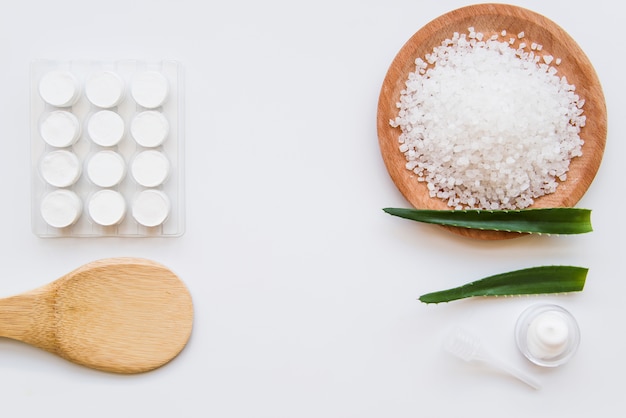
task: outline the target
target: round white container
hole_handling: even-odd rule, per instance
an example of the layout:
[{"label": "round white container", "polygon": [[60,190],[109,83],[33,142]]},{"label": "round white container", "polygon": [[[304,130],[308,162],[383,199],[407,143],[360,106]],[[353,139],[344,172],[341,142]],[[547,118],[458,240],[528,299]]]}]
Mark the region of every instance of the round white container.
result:
[{"label": "round white container", "polygon": [[165,141],[169,133],[169,123],[165,116],[161,112],[155,111],[145,111],[136,115],[131,122],[130,132],[135,141],[142,147],[151,148],[159,146]]},{"label": "round white container", "polygon": [[141,106],[145,108],[152,109],[159,107],[165,102],[169,94],[169,84],[167,79],[159,71],[148,71],[138,74],[133,78],[131,86],[131,94],[134,100]]},{"label": "round white container", "polygon": [[56,107],[68,107],[74,104],[80,96],[80,86],[77,78],[71,72],[59,70],[60,71],[52,71],[44,75],[40,80],[38,88],[41,98],[47,103]]},{"label": "round white container", "polygon": [[104,226],[111,226],[119,224],[124,219],[126,212],[126,203],[124,197],[119,192],[108,189],[104,189],[93,194],[89,200],[88,207],[88,212],[91,219],[97,224]]},{"label": "round white container", "polygon": [[66,150],[57,150],[45,154],[41,160],[39,166],[40,174],[47,183],[55,187],[62,188],[71,186],[78,180],[81,174],[81,164],[76,154]]},{"label": "round white container", "polygon": [[518,347],[525,357],[535,364],[546,367],[555,367],[563,364],[570,360],[577,350],[580,342],[580,332],[577,322],[570,312],[557,305],[549,304],[536,304],[526,309],[520,316],[516,324],[515,336]]},{"label": "round white container", "polygon": [[117,152],[110,150],[104,150],[96,153],[90,157],[87,163],[87,175],[90,181],[97,186],[104,188],[114,187],[120,183],[126,174],[126,164],[122,156]]},{"label": "round white container", "polygon": [[87,125],[87,129],[89,136],[95,144],[105,147],[109,147],[117,145],[121,140],[124,134],[125,128],[124,121],[120,115],[110,110],[102,110],[95,113],[90,117]]},{"label": "round white container", "polygon": [[82,202],[76,193],[66,189],[59,189],[49,193],[41,200],[40,211],[42,217],[47,224],[56,228],[65,228],[74,224],[80,218],[82,211]]},{"label": "round white container", "polygon": [[142,191],[138,194],[133,203],[132,210],[132,217],[140,224],[147,227],[155,227],[161,225],[168,218],[170,211],[170,201],[166,194],[158,190],[150,189]]},{"label": "round white container", "polygon": [[89,101],[94,105],[101,108],[111,108],[117,106],[122,100],[124,92],[124,82],[120,76],[114,72],[110,71],[101,71],[91,75],[86,82],[85,89],[85,93]]},{"label": "round white container", "polygon": [[146,150],[136,155],[131,164],[131,174],[137,183],[145,187],[156,187],[164,183],[169,176],[170,168],[170,163],[167,157],[161,152],[154,150]]},{"label": "round white container", "polygon": [[73,145],[78,139],[80,135],[80,124],[77,117],[70,112],[62,110],[57,110],[47,114],[41,121],[39,127],[39,131],[42,138],[49,146],[60,148],[67,147]]}]

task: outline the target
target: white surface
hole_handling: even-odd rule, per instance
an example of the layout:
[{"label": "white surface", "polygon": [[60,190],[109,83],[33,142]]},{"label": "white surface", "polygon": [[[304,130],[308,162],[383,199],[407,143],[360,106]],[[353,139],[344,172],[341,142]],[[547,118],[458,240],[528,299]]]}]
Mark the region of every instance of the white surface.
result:
[{"label": "white surface", "polygon": [[[195,301],[195,321],[192,339],[178,358],[158,371],[136,376],[118,376],[90,370],[17,342],[0,339],[0,391],[6,416],[105,417],[117,416],[250,418],[355,417],[506,417],[596,416],[598,412],[624,409],[621,378],[625,374],[623,320],[626,313],[622,241],[626,228],[613,214],[626,206],[622,173],[626,131],[620,122],[624,112],[623,55],[614,53],[623,31],[618,3],[600,0],[592,3],[529,1],[518,2],[556,21],[576,39],[595,65],[605,91],[610,119],[606,154],[597,178],[579,206],[593,208],[594,233],[571,237],[527,237],[504,242],[479,242],[455,236],[433,226],[416,224],[383,214],[383,206],[408,206],[389,179],[378,150],[375,119],[380,86],[393,57],[409,37],[432,18],[469,3],[447,0],[435,2],[409,0],[292,2],[284,0],[219,2],[112,0],[96,14],[90,1],[17,1],[0,18],[3,63],[0,67],[3,93],[0,97],[4,145],[0,167],[3,188],[12,203],[0,205],[0,217],[6,221],[0,239],[3,262],[0,291],[4,297],[43,285],[87,261],[110,256],[145,256],[170,266],[186,281]],[[112,59],[142,57],[179,59],[185,69],[187,232],[178,239],[39,239],[30,232],[28,63],[36,59]],[[431,307],[416,301],[420,294],[512,269],[555,263],[590,267],[586,290],[575,295],[467,300]],[[547,370],[531,365],[516,349],[513,334],[516,318],[529,304],[541,300],[561,304],[577,318],[583,335],[577,356],[562,367]],[[441,350],[442,335],[455,324],[477,333],[497,353],[542,380],[542,391],[534,391],[516,380],[455,359]]]}]

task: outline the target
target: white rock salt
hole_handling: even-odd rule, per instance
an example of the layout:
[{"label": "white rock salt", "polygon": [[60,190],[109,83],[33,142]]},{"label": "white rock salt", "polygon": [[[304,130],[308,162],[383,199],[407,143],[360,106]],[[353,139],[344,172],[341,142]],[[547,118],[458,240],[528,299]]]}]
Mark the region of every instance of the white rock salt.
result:
[{"label": "white rock salt", "polygon": [[528,207],[538,197],[555,192],[559,182],[565,180],[571,158],[582,155],[583,140],[578,136],[585,123],[582,108],[583,102],[575,92],[575,86],[568,84],[566,78],[557,76],[555,68],[545,63],[539,64],[538,57],[531,53],[521,52],[507,41],[498,41],[490,38],[485,41],[475,33],[473,38],[455,33],[453,37],[443,42],[422,60],[416,60],[416,71],[410,74],[400,97],[398,117],[390,121],[392,127],[401,127],[400,148],[407,161],[406,168],[416,174],[419,181],[426,182],[430,196],[446,200],[448,205],[455,208],[511,209]]}]

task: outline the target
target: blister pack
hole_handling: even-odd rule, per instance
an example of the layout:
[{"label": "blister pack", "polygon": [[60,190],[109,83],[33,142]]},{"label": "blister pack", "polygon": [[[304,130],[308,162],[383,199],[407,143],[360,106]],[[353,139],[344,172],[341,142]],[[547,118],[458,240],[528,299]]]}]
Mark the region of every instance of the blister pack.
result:
[{"label": "blister pack", "polygon": [[114,61],[60,61],[42,60],[31,63],[31,199],[33,232],[39,237],[86,237],[109,236],[129,237],[178,236],[184,234],[184,151],[183,118],[183,76],[180,64],[174,61],[147,62],[136,60]]}]

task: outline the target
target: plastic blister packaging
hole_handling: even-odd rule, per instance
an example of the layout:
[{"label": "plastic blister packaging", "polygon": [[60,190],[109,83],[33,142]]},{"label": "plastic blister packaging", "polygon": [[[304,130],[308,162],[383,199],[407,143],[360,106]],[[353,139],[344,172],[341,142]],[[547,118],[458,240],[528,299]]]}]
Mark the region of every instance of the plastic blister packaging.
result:
[{"label": "plastic blister packaging", "polygon": [[173,237],[183,235],[185,226],[184,207],[183,75],[180,63],[173,61],[150,62],[135,60],[113,61],[65,61],[42,60],[31,63],[31,215],[33,232],[39,237],[89,237],[108,236],[131,237]]}]

